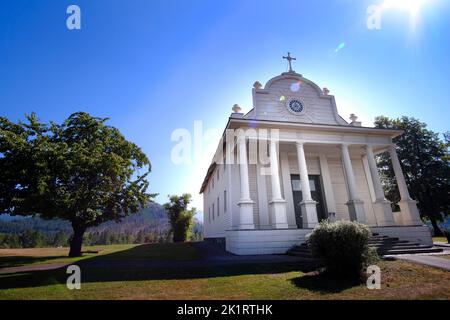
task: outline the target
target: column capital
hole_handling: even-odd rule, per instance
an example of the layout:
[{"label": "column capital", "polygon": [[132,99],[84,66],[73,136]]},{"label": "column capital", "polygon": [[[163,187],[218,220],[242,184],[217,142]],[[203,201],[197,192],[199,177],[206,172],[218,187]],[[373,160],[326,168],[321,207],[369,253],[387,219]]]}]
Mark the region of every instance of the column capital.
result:
[{"label": "column capital", "polygon": [[342,149],[347,149],[348,151],[348,147],[350,146],[350,143],[342,143],[338,146]]},{"label": "column capital", "polygon": [[237,135],[236,139],[238,143],[244,143],[246,142],[246,138],[248,138],[244,135]]},{"label": "column capital", "polygon": [[396,152],[396,144],[390,144],[388,147],[389,152]]},{"label": "column capital", "polygon": [[369,144],[365,144],[367,145],[364,145],[364,149],[367,151],[372,151],[373,153],[373,145]]},{"label": "column capital", "polygon": [[279,138],[270,138],[269,140],[270,144],[279,144],[280,140]]},{"label": "column capital", "polygon": [[305,143],[304,141],[297,141],[295,142],[297,147],[299,147],[303,148]]}]

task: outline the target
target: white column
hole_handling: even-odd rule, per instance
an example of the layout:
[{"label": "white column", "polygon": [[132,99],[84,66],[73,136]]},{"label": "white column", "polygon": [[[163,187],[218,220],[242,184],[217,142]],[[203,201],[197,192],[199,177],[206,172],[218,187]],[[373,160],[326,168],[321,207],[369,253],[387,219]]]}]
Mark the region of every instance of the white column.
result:
[{"label": "white column", "polygon": [[401,200],[412,200],[410,196],[401,166],[397,153],[395,149],[395,146],[390,146],[389,148],[389,152],[391,159],[398,186],[399,191],[401,198]]},{"label": "white column", "polygon": [[303,201],[308,201],[312,200],[309,182],[309,177],[307,167],[305,154],[304,149],[304,144],[300,142],[297,142],[297,149],[298,157],[299,169],[301,186],[302,194]]},{"label": "white column", "polygon": [[395,223],[391,207],[391,203],[386,199],[381,181],[375,160],[372,146],[368,145],[364,148],[366,148],[367,158],[373,184],[375,196],[375,201],[373,205],[377,221],[377,225],[382,226],[390,226],[395,225]]},{"label": "white column", "polygon": [[291,179],[291,174],[289,160],[288,152],[281,152],[280,155],[280,163],[282,184],[284,192],[284,198],[286,201],[286,212],[288,224],[290,228],[298,228],[296,221],[294,204],[293,199],[293,193]]},{"label": "white column", "polygon": [[[319,155],[319,160],[320,170],[322,178],[324,191],[328,214],[332,213],[336,214],[336,206],[333,188],[332,186],[331,179],[327,157],[324,153]],[[335,220],[336,216],[334,216]],[[332,218],[334,217],[330,217],[328,218]]]},{"label": "white column", "polygon": [[381,181],[375,160],[375,159],[372,146],[368,145],[366,147],[367,158],[370,171],[374,187],[375,197],[376,197],[376,201],[386,200],[385,197],[384,191],[382,186]]},{"label": "white column", "polygon": [[416,201],[411,198],[406,183],[398,156],[394,145],[389,146],[389,152],[394,171],[396,178],[399,191],[401,198],[399,204],[401,212],[403,224],[406,225],[423,225],[419,212],[417,208]]},{"label": "white column", "polygon": [[270,142],[270,165],[271,175],[272,197],[271,201],[269,203],[270,213],[271,211],[272,225],[273,227],[278,229],[283,228],[288,228],[287,218],[286,211],[286,201],[282,198],[279,171],[278,153],[277,150],[278,140],[272,139]]},{"label": "white column", "polygon": [[239,157],[240,177],[240,182],[241,190],[240,200],[238,204],[240,209],[239,229],[254,229],[253,210],[253,202],[250,197],[249,179],[248,172],[247,154],[246,145],[246,141],[245,136],[240,136],[242,137],[238,137]]},{"label": "white column", "polygon": [[366,220],[365,218],[364,203],[360,199],[357,190],[356,186],[356,182],[353,170],[349,153],[348,144],[341,144],[342,155],[342,159],[346,176],[349,195],[349,200],[347,203],[351,220],[355,220],[364,224]]},{"label": "white column", "polygon": [[282,199],[280,182],[279,173],[279,167],[278,158],[277,147],[277,143],[275,140],[271,140],[270,143],[270,166],[271,174],[272,196],[272,200],[278,200]]},{"label": "white column", "polygon": [[302,213],[303,225],[304,228],[314,228],[318,224],[317,209],[317,202],[312,199],[311,194],[309,182],[309,178],[306,161],[303,142],[296,142],[297,149],[298,159],[300,178],[302,195],[301,209]]},{"label": "white column", "polygon": [[257,165],[257,178],[258,198],[259,228],[264,229],[269,229],[272,227],[270,221],[268,205],[269,201],[268,200],[267,186],[266,181],[266,177],[265,172],[261,172],[263,168],[259,162]]}]

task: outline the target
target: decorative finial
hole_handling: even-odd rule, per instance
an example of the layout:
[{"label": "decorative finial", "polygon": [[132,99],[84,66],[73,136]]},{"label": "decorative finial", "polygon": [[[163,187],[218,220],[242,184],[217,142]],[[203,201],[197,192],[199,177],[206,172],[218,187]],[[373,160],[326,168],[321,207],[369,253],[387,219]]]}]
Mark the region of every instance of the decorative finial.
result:
[{"label": "decorative finial", "polygon": [[287,56],[283,56],[283,59],[286,59],[288,61],[289,65],[289,72],[291,73],[295,73],[295,72],[292,68],[292,61],[297,59],[295,57],[291,57],[290,53],[289,51]]},{"label": "decorative finial", "polygon": [[235,104],[232,109],[233,112],[236,113],[241,113],[241,107],[237,104]]},{"label": "decorative finial", "polygon": [[258,81],[257,81],[253,84],[253,88],[256,89],[261,89],[262,88],[262,84]]},{"label": "decorative finial", "polygon": [[349,119],[353,122],[351,123],[357,122],[355,121],[359,118],[354,114],[351,114]]},{"label": "decorative finial", "polygon": [[330,91],[327,87],[324,87],[323,90],[324,95],[328,95]]}]

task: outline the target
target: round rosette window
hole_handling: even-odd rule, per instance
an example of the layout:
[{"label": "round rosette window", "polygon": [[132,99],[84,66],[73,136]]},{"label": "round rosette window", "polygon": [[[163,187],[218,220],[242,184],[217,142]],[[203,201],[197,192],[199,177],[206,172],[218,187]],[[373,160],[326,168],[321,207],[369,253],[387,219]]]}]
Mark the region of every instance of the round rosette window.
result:
[{"label": "round rosette window", "polygon": [[300,114],[304,112],[305,108],[303,102],[298,99],[289,99],[287,103],[287,107],[290,112],[296,114]]}]

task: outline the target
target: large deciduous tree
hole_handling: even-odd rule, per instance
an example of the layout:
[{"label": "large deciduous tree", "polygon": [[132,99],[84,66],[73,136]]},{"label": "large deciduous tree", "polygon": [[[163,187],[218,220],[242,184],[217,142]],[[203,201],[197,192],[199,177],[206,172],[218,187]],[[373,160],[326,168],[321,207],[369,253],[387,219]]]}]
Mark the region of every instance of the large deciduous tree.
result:
[{"label": "large deciduous tree", "polygon": [[15,215],[38,215],[45,219],[60,218],[70,221],[73,228],[73,233],[70,243],[70,256],[80,256],[83,236],[87,228],[96,226],[108,220],[120,221],[124,217],[137,211],[148,203],[154,195],[146,193],[148,186],[147,176],[151,169],[149,160],[139,147],[125,139],[118,129],[104,124],[108,119],[96,118],[80,111],[72,115],[61,124],[40,122],[36,115],[32,114],[26,117],[27,121],[14,123],[0,116],[0,212]]},{"label": "large deciduous tree", "polygon": [[[412,198],[418,201],[418,207],[422,217],[428,218],[431,222],[436,235],[442,235],[438,225],[442,218],[450,213],[450,166],[448,133],[444,135],[445,141],[439,138],[439,134],[427,129],[425,124],[414,118],[404,117],[397,119],[390,119],[384,116],[380,116],[375,119],[375,127],[380,128],[398,129],[404,130],[404,134],[394,139],[404,175]],[[391,162],[388,154],[380,154],[379,163],[387,198],[394,203],[398,202],[400,199]]]},{"label": "large deciduous tree", "polygon": [[191,194],[184,194],[180,196],[175,195],[169,196],[170,202],[165,204],[164,207],[168,215],[171,226],[171,230],[173,235],[173,242],[184,242],[189,240],[192,227],[193,223],[193,218],[196,212],[195,208],[188,209],[188,206],[191,201]]}]

